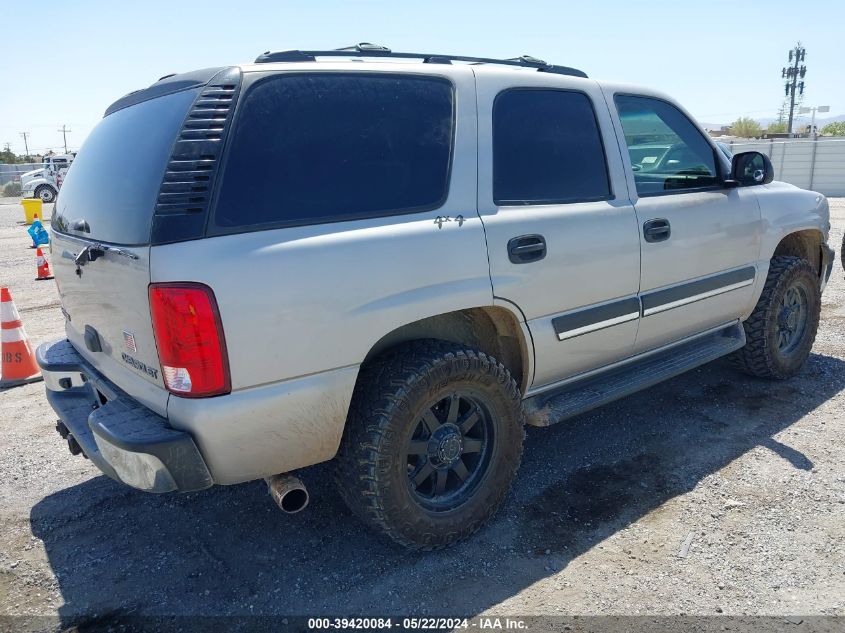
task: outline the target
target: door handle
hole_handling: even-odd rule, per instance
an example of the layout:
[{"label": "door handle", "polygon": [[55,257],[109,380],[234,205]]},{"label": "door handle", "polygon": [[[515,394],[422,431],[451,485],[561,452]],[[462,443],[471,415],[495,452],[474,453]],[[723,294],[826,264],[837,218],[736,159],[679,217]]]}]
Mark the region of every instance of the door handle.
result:
[{"label": "door handle", "polygon": [[546,255],[546,242],[542,235],[525,235],[512,238],[507,245],[509,259],[512,263],[517,264],[531,263],[542,260]]},{"label": "door handle", "polygon": [[669,221],[663,218],[648,220],[643,225],[643,233],[645,241],[650,243],[668,240],[671,234],[671,229]]}]

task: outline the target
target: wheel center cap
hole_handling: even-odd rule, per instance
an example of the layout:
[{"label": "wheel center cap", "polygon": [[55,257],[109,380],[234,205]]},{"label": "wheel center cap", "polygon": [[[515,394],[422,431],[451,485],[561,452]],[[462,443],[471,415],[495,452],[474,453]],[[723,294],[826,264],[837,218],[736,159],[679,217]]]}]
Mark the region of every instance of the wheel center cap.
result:
[{"label": "wheel center cap", "polygon": [[462,450],[462,445],[461,438],[455,435],[451,435],[440,441],[438,448],[438,456],[443,463],[450,463],[457,459],[460,455]]},{"label": "wheel center cap", "polygon": [[796,325],[797,321],[797,310],[791,307],[787,307],[782,310],[779,321],[782,329],[794,329]]},{"label": "wheel center cap", "polygon": [[441,426],[432,436],[429,446],[429,456],[437,462],[440,467],[450,466],[460,457],[463,451],[463,445],[462,436],[460,430],[456,425],[449,423]]}]

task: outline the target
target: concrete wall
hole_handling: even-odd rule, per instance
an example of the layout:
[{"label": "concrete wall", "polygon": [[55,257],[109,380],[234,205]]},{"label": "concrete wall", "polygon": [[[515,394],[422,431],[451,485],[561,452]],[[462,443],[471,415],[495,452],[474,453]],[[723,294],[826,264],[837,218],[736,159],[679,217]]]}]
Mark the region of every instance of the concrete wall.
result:
[{"label": "concrete wall", "polygon": [[0,189],[7,183],[20,178],[20,175],[26,172],[38,169],[42,166],[42,163],[25,163],[21,164],[0,164]]},{"label": "concrete wall", "polygon": [[763,141],[751,140],[747,141],[737,140],[725,141],[734,153],[745,151],[758,151],[769,155],[775,169],[775,179],[787,182],[802,188],[814,190],[829,196],[845,196],[845,138],[837,137],[823,137],[816,140],[806,139],[775,139]]}]

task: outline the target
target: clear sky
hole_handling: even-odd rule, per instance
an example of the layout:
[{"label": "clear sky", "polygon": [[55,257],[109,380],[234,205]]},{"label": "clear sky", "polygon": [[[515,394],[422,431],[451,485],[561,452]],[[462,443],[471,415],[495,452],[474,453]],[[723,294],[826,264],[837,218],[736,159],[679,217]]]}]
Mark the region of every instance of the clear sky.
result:
[{"label": "clear sky", "polygon": [[806,0],[802,2],[744,0],[693,2],[681,0],[484,1],[320,0],[316,1],[160,0],[119,1],[73,0],[7,1],[0,15],[3,25],[2,84],[0,88],[0,146],[10,143],[14,152],[25,151],[19,132],[30,132],[30,152],[62,149],[61,124],[69,125],[68,146],[76,150],[110,103],[127,92],[146,86],[168,73],[249,61],[265,50],[337,48],[368,40],[396,50],[501,57],[529,54],[556,63],[578,67],[593,77],[648,85],[672,94],[703,123],[729,123],[740,115],[774,118],[784,96],[781,69],[787,62],[787,51],[800,39],[807,50],[806,105],[831,105],[830,115],[845,114],[845,0]]}]

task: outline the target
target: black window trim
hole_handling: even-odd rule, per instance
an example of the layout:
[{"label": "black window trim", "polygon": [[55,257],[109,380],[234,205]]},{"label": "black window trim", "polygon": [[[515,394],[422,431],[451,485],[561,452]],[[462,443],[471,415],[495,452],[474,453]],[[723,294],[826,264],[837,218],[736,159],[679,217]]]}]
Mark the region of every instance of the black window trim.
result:
[{"label": "black window trim", "polygon": [[236,127],[242,106],[250,92],[258,86],[266,82],[291,77],[335,75],[358,77],[384,76],[434,79],[449,85],[451,92],[452,111],[451,116],[451,133],[446,178],[446,184],[442,198],[433,204],[422,207],[404,208],[400,210],[368,213],[345,214],[314,219],[310,218],[277,221],[230,227],[222,227],[216,224],[217,205],[221,187],[225,181],[226,171],[234,133],[228,134],[221,156],[219,176],[211,196],[204,234],[207,237],[213,237],[278,229],[320,225],[362,220],[421,214],[439,209],[445,205],[449,198],[454,160],[457,123],[457,92],[455,82],[445,75],[404,72],[330,70],[320,71],[294,71],[244,73],[242,84],[231,122],[232,130]]},{"label": "black window trim", "polygon": [[[615,200],[616,198],[611,177],[606,148],[604,142],[603,131],[596,113],[595,103],[588,93],[582,90],[555,87],[551,86],[513,86],[501,90],[496,96],[493,103],[491,114],[491,145],[492,169],[491,192],[494,204],[499,207],[546,206],[552,205],[584,203]],[[608,187],[608,195],[578,198],[572,198],[541,200],[503,200],[496,198],[495,193],[496,174],[495,169],[495,132],[496,110],[500,97],[505,94],[514,91],[526,92],[535,91],[573,93],[583,95],[588,101],[595,122],[604,162],[605,171]]]},{"label": "black window trim", "polygon": [[[638,198],[658,197],[672,195],[681,195],[689,193],[695,193],[725,190],[724,183],[726,176],[722,171],[722,163],[717,154],[719,150],[707,135],[703,134],[696,123],[676,104],[666,99],[650,95],[626,92],[615,92],[613,96],[614,107],[621,126],[621,119],[617,97],[631,97],[649,99],[667,104],[688,120],[693,127],[710,146],[713,153],[714,164],[716,171],[716,177],[719,182],[715,185],[682,189],[673,189],[641,194],[636,187],[636,180],[634,180],[634,190]],[[622,130],[622,139],[626,152],[630,151],[625,137],[623,125]],[[628,153],[628,162],[630,166],[630,154]],[[636,176],[631,168],[631,174]]]}]

